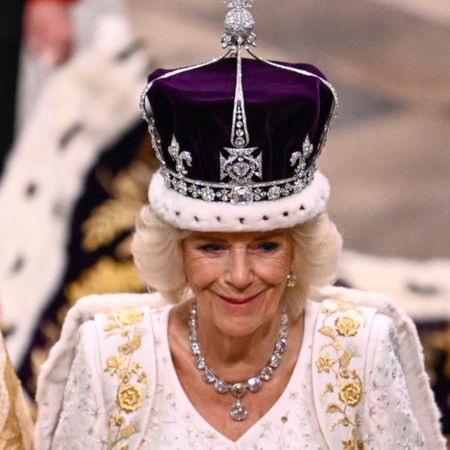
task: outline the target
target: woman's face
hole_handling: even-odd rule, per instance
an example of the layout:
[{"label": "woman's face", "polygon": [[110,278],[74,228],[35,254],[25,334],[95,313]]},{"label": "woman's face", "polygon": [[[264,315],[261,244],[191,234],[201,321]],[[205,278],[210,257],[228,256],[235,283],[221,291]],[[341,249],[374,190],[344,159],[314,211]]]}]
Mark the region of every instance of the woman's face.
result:
[{"label": "woman's face", "polygon": [[255,331],[272,320],[279,308],[281,298],[286,287],[287,277],[290,271],[293,251],[292,244],[285,230],[270,232],[211,233],[195,232],[182,241],[182,249],[185,274],[197,301],[199,316],[206,319],[223,333],[230,336],[245,336]]}]

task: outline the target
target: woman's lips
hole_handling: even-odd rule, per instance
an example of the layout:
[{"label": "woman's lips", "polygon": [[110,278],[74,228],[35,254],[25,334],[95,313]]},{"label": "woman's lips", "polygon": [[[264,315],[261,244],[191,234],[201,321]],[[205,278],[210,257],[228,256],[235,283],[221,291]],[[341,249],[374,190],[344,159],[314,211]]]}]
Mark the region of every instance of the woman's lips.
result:
[{"label": "woman's lips", "polygon": [[219,295],[219,298],[223,300],[225,302],[237,306],[244,305],[252,301],[257,297],[258,297],[259,293],[245,298],[239,299],[226,297]]}]

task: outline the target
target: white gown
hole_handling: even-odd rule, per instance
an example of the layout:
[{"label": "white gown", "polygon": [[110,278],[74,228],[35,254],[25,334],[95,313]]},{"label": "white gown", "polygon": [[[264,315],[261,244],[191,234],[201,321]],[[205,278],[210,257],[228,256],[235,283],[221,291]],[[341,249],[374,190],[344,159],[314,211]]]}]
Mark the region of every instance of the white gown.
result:
[{"label": "white gown", "polygon": [[[45,370],[40,383],[39,414],[36,434],[38,449],[120,449],[215,449],[219,450],[276,449],[337,449],[350,450],[445,449],[445,443],[438,432],[436,414],[426,424],[414,409],[405,375],[400,360],[398,331],[391,318],[372,309],[372,319],[360,324],[367,329],[365,355],[358,355],[362,350],[354,348],[356,341],[346,344],[345,335],[350,339],[355,331],[350,312],[344,309],[345,317],[339,340],[346,348],[339,349],[342,361],[332,358],[336,336],[329,332],[330,327],[319,322],[331,317],[330,325],[339,320],[323,313],[324,308],[333,308],[334,302],[322,303],[308,301],[305,311],[305,334],[297,363],[286,389],[269,411],[240,438],[235,443],[219,433],[195,410],[180,385],[170,354],[168,340],[168,318],[171,306],[141,307],[142,315],[138,323],[132,319],[138,330],[140,347],[122,347],[120,334],[106,345],[100,342],[105,332],[114,331],[113,319],[118,316],[97,315],[95,320],[86,320],[78,329],[78,341],[67,376]],[[114,382],[120,369],[118,360],[133,369],[125,380]],[[133,353],[133,358],[121,360],[116,348],[121,348],[124,356]],[[147,319],[152,336],[147,336],[142,327]],[[63,360],[60,356],[51,363],[56,371]],[[60,404],[51,403],[55,393],[60,396]],[[351,351],[355,354],[344,362],[346,351]],[[355,379],[362,389],[360,394],[355,388]],[[141,395],[136,393],[132,386],[139,386]],[[358,308],[357,314],[366,314],[366,310]],[[434,419],[434,430],[429,429]],[[127,328],[131,321],[125,318]]]}]

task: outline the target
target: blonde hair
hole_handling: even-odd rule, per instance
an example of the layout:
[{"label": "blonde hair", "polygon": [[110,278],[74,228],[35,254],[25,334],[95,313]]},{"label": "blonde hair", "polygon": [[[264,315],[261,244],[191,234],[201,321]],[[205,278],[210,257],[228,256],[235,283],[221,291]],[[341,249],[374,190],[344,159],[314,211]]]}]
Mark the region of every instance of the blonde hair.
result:
[{"label": "blonde hair", "polygon": [[[187,299],[191,294],[184,272],[181,248],[181,241],[190,235],[191,231],[179,229],[165,222],[156,215],[149,206],[145,206],[141,211],[137,221],[136,228],[131,247],[137,269],[141,277],[148,286],[160,292],[162,296],[171,302],[176,303]],[[325,212],[306,223],[300,224],[288,229],[288,234],[293,244],[294,249],[293,254],[292,271],[297,277],[297,284],[292,288],[287,288],[283,296],[282,302],[286,305],[289,316],[295,319],[302,312],[306,299],[319,288],[335,281],[337,270],[337,264],[342,246],[342,239],[336,227]]]}]

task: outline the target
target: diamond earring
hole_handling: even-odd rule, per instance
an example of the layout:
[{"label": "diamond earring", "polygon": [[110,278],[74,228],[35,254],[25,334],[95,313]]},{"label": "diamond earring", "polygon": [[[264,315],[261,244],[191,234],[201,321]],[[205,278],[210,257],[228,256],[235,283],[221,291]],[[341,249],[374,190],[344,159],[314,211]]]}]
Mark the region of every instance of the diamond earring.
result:
[{"label": "diamond earring", "polygon": [[288,288],[292,288],[295,287],[297,280],[297,276],[294,274],[288,274],[287,277],[287,286]]}]

